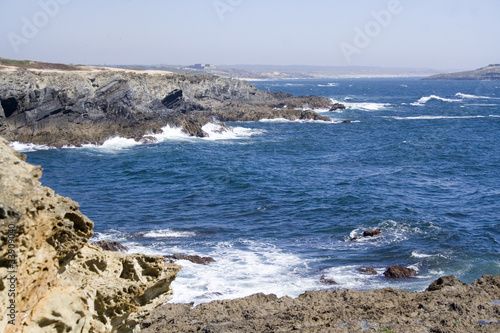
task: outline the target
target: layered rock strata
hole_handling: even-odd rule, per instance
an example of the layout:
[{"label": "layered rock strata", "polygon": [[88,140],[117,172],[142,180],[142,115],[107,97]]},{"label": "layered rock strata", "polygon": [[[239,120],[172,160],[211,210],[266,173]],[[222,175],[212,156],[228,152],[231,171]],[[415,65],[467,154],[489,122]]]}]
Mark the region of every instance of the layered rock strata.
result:
[{"label": "layered rock strata", "polygon": [[500,332],[500,276],[485,276],[468,285],[451,276],[442,278],[432,284],[426,291],[413,293],[390,288],[368,291],[344,290],[309,291],[294,299],[289,297],[278,298],[274,295],[258,294],[235,300],[217,301],[192,307],[192,304],[167,304],[156,309],[150,317],[142,323],[143,333],[156,332],[208,332],[212,333],[233,332],[332,332],[384,332],[417,333],[439,332],[446,333]]},{"label": "layered rock strata", "polygon": [[5,139],[0,139],[0,332],[133,332],[139,329],[137,325],[155,307],[169,300],[172,291],[170,285],[180,267],[165,262],[162,257],[106,251],[87,242],[93,233],[93,222],[80,212],[78,204],[70,199],[55,194],[52,189],[40,185],[42,168],[24,162],[25,156],[12,150]]},{"label": "layered rock strata", "polygon": [[162,132],[161,128],[166,125],[181,127],[186,133],[196,136],[207,136],[201,127],[216,118],[221,121],[256,121],[264,118],[307,119],[331,121],[309,109],[331,107],[332,103],[329,99],[312,96],[297,97],[287,94],[262,91],[243,81],[207,75],[197,75],[161,72],[157,73],[82,67],[78,70],[66,71],[26,69],[8,69],[0,67],[0,134],[9,140],[45,144],[56,146],[90,143],[100,144],[113,135],[140,140],[144,135]]}]

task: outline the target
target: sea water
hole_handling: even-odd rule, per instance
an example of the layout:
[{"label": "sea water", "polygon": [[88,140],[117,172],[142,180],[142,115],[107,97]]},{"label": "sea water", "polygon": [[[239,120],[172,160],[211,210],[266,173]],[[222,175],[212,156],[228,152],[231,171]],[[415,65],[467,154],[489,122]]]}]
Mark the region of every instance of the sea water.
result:
[{"label": "sea water", "polygon": [[[94,240],[117,240],[134,252],[163,255],[178,253],[213,257],[217,261],[209,265],[197,265],[184,260],[179,262],[183,267],[173,285],[175,302],[202,302],[240,297],[259,292],[296,296],[308,290],[335,288],[376,289],[386,287],[421,290],[438,277],[451,274],[468,283],[484,274],[500,274],[500,83],[469,81],[425,81],[413,78],[392,79],[350,79],[267,81],[253,83],[260,89],[302,95],[319,95],[347,105],[347,109],[334,112],[317,110],[333,122],[271,120],[231,123],[232,131],[222,132],[215,124],[204,127],[211,135],[207,138],[190,138],[177,129],[166,126],[154,144],[141,144],[122,138],[111,138],[102,146],[54,149],[44,146],[12,144],[15,148],[28,154],[28,162],[44,167],[42,183],[79,202],[82,211],[95,222]],[[382,273],[392,264],[417,269],[418,277],[406,280],[389,280]],[[382,235],[362,238],[363,230],[381,228]],[[374,267],[379,275],[362,275],[360,266]],[[336,281],[338,285],[323,285],[319,279],[323,275]]]}]

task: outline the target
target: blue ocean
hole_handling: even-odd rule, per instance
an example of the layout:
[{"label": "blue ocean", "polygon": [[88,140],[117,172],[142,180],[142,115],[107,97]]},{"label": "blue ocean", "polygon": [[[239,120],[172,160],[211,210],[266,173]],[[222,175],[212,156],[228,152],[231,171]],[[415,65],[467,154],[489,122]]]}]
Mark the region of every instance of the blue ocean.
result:
[{"label": "blue ocean", "polygon": [[[335,288],[375,289],[390,287],[414,291],[423,290],[438,277],[451,274],[468,283],[484,274],[500,275],[500,82],[462,81],[426,81],[416,78],[346,79],[263,81],[251,83],[261,89],[300,95],[319,95],[345,104],[348,109],[335,111],[317,110],[320,114],[332,118],[333,122],[271,120],[231,123],[232,131],[220,133],[211,125],[204,129],[212,135],[208,138],[189,138],[178,129],[166,127],[155,144],[140,144],[121,138],[110,139],[102,146],[54,149],[30,145],[13,144],[15,148],[28,154],[28,162],[44,167],[42,184],[80,203],[81,210],[95,222],[94,240],[116,240],[129,247],[131,252],[165,255],[177,253],[212,257],[217,261],[209,265],[197,265],[187,261],[178,261],[183,267],[174,283],[174,302],[205,302],[217,299],[231,299],[261,292],[295,297],[308,290]],[[416,279],[388,280],[382,273],[393,264],[418,270]],[[383,233],[374,237],[362,237],[363,231],[380,228]],[[362,266],[375,268],[379,275],[364,275],[358,270]],[[323,276],[336,281],[337,285],[325,285],[319,280]]]}]

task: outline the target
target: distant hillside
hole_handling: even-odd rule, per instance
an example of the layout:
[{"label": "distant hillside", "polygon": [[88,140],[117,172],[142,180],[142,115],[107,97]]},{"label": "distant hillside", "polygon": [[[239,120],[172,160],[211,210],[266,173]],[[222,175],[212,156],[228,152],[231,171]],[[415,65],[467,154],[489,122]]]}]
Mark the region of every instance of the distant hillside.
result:
[{"label": "distant hillside", "polygon": [[73,71],[82,69],[78,66],[68,65],[64,64],[40,62],[27,60],[14,60],[10,59],[0,58],[0,66],[6,66],[20,68],[31,69],[52,70]]},{"label": "distant hillside", "polygon": [[273,65],[220,65],[207,67],[199,69],[192,66],[152,65],[113,65],[112,67],[124,68],[123,67],[143,69],[144,70],[166,70],[176,72],[217,75],[222,77],[252,80],[305,79],[344,78],[379,77],[424,77],[439,73],[439,71],[433,69],[419,68],[392,68],[380,67],[358,66],[301,66],[297,65],[293,66]]},{"label": "distant hillside", "polygon": [[426,78],[426,80],[500,80],[500,64],[491,64],[491,65],[474,70],[454,73],[442,74],[434,75]]}]

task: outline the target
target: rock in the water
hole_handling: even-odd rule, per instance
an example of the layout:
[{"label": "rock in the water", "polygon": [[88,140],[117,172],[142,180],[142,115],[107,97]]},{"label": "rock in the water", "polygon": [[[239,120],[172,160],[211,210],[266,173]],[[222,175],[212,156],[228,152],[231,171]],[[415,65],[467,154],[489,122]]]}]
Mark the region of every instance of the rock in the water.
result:
[{"label": "rock in the water", "polygon": [[173,261],[178,260],[185,260],[198,264],[206,265],[215,262],[215,259],[214,259],[210,257],[201,257],[197,255],[189,255],[176,254],[172,255],[167,255],[163,257],[167,260]]},{"label": "rock in the water", "polygon": [[335,285],[338,283],[333,279],[327,278],[326,275],[322,275],[320,278],[320,282],[323,284],[328,285]]},{"label": "rock in the water", "polygon": [[385,276],[389,278],[409,278],[414,277],[417,275],[417,271],[413,269],[403,267],[395,265],[393,266],[392,266],[384,272],[384,276]]},{"label": "rock in the water", "polygon": [[363,274],[372,275],[376,275],[378,274],[376,270],[372,267],[367,267],[363,266],[359,269]]},{"label": "rock in the water", "polygon": [[92,244],[101,248],[106,251],[123,252],[129,251],[128,250],[128,248],[120,243],[116,241],[107,241],[101,240],[103,241],[99,241],[92,243]]},{"label": "rock in the water", "polygon": [[346,109],[345,105],[340,103],[334,103],[331,107],[329,111],[343,110]]},{"label": "rock in the water", "polygon": [[[0,332],[133,332],[144,317],[154,308],[169,300],[172,292],[170,284],[181,267],[166,263],[161,256],[153,256],[104,251],[88,242],[93,233],[93,222],[80,212],[78,204],[70,199],[55,194],[52,189],[42,186],[39,181],[42,169],[24,162],[25,156],[14,151],[5,139],[0,137],[0,178],[1,236],[0,257],[13,260],[2,260],[0,267]],[[9,289],[3,284],[7,275],[13,275],[16,280],[15,296],[9,295]],[[8,305],[15,301],[15,317],[9,317]],[[15,325],[9,324],[10,319]]]},{"label": "rock in the water", "polygon": [[363,236],[364,237],[373,237],[382,233],[383,232],[379,229],[374,229],[376,230],[368,230],[364,231]]}]

